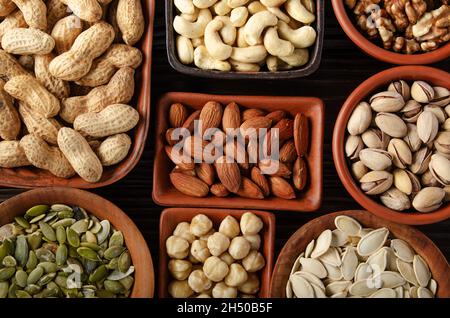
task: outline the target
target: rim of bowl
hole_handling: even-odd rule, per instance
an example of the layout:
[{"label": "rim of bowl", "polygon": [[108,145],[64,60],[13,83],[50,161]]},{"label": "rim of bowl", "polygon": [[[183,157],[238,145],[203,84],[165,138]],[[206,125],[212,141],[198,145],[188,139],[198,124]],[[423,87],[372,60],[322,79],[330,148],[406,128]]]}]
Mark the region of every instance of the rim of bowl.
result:
[{"label": "rim of bowl", "polygon": [[365,37],[356,27],[348,15],[343,0],[332,0],[332,4],[335,15],[340,25],[351,41],[367,54],[379,60],[389,63],[401,65],[413,64],[417,65],[434,63],[445,59],[450,56],[450,42],[443,46],[442,46],[435,50],[425,53],[408,55],[394,52],[383,48],[375,44]]},{"label": "rim of bowl", "polygon": [[417,79],[421,79],[423,76],[436,78],[440,78],[450,83],[450,74],[444,71],[435,68],[424,66],[398,66],[378,73],[369,78],[359,85],[348,97],[342,106],[336,121],[333,133],[332,145],[333,159],[339,177],[342,183],[351,196],[362,206],[367,210],[376,215],[385,219],[404,224],[414,225],[429,224],[435,223],[450,218],[450,203],[446,203],[442,207],[435,211],[427,213],[413,212],[401,212],[390,209],[379,203],[362,192],[350,172],[344,152],[344,141],[346,134],[346,126],[351,113],[360,101],[362,101],[375,90],[381,86],[386,85],[394,80],[413,75]]}]

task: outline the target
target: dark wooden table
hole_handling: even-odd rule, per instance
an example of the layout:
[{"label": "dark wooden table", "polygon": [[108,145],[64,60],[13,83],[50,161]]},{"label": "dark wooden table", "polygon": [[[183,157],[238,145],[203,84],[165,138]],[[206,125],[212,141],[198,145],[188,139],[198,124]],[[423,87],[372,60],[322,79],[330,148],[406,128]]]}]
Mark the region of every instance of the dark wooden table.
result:
[{"label": "dark wooden table", "polygon": [[[332,157],[331,145],[332,135],[335,120],[342,104],[353,89],[364,80],[376,73],[393,66],[375,60],[361,52],[347,37],[338,25],[330,3],[326,0],[325,39],[321,65],[319,70],[311,76],[303,79],[272,81],[244,81],[214,80],[185,76],[173,70],[167,61],[165,38],[164,1],[156,0],[152,75],[152,123],[144,154],[135,169],[125,178],[113,185],[92,191],[116,203],[132,218],[142,232],[149,245],[157,272],[159,223],[160,212],[164,209],[156,205],[152,200],[152,173],[153,169],[155,113],[156,102],[161,95],[169,91],[181,91],[220,94],[229,94],[244,95],[249,94],[315,96],[323,99],[326,109],[324,151],[324,194],[322,206],[317,212],[311,213],[274,211],[277,223],[276,234],[276,255],[290,236],[302,225],[316,217],[329,212],[350,209],[359,209],[360,207],[350,196],[342,185],[336,173]],[[450,220],[437,224],[418,227],[434,241],[448,259],[450,259]],[[1,202],[23,190],[2,188],[0,192]],[[434,66],[449,71],[450,65],[448,60]]]}]

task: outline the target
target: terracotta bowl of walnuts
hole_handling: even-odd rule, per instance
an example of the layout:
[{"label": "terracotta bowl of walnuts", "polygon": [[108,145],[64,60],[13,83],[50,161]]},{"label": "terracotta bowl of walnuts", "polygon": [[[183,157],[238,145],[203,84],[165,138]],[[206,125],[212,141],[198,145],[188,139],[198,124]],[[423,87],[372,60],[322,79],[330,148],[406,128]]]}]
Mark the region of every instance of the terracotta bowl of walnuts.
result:
[{"label": "terracotta bowl of walnuts", "polygon": [[[445,59],[450,56],[450,42],[445,43],[449,35],[448,27],[438,28],[423,28],[431,31],[419,37],[419,43],[413,39],[410,41],[406,39],[408,32],[414,32],[408,19],[414,19],[412,16],[408,18],[404,7],[399,9],[400,16],[393,20],[387,11],[396,11],[393,7],[396,3],[387,4],[392,6],[387,10],[386,7],[386,1],[372,1],[372,5],[378,7],[370,8],[363,8],[361,7],[357,10],[369,12],[368,14],[359,16],[352,13],[359,4],[359,0],[332,0],[333,8],[337,19],[342,28],[349,38],[362,50],[367,54],[379,60],[389,63],[403,65],[410,65],[431,64]],[[381,18],[386,17],[388,26],[384,30],[393,31],[393,36],[386,35],[385,41],[380,40],[380,31],[375,27],[371,28],[367,21],[367,16],[371,17],[370,12],[377,14],[375,8],[381,8],[380,12]],[[436,14],[440,13],[442,18],[447,19],[450,10],[444,0],[440,2],[444,8],[435,8],[418,13],[415,11],[416,18],[420,23],[421,19],[417,19],[417,14],[421,17],[423,22],[424,15],[431,17],[431,12],[435,9]],[[370,40],[369,37],[378,38],[379,44],[387,47],[380,46]],[[432,29],[442,35],[438,37],[431,35]],[[365,25],[366,30],[363,32],[357,24]],[[399,33],[398,28],[407,30]],[[423,34],[423,32],[416,30],[415,33]],[[408,2],[408,6],[414,8],[412,4]],[[428,2],[423,0],[422,6]],[[400,38],[403,34],[405,37]],[[376,20],[374,24],[378,24]],[[410,28],[406,27],[408,24]]]}]

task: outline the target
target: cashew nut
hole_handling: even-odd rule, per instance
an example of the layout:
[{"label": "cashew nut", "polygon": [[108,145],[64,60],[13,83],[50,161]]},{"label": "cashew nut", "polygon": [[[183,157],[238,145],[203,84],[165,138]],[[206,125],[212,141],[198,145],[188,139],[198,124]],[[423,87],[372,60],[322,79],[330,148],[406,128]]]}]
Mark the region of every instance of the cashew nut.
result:
[{"label": "cashew nut", "polygon": [[303,23],[308,24],[312,23],[315,19],[315,15],[309,11],[307,9],[302,3],[301,0],[287,0],[286,4],[285,5],[286,10],[291,17],[298,21]]},{"label": "cashew nut", "polygon": [[297,48],[305,48],[309,47],[315,43],[316,37],[316,31],[310,26],[303,26],[295,30],[291,28],[288,24],[282,21],[278,21],[278,32],[281,38],[289,41]]},{"label": "cashew nut", "polygon": [[212,19],[211,13],[209,9],[201,9],[196,22],[190,22],[180,16],[176,16],[173,22],[173,26],[176,32],[179,34],[189,38],[197,38],[203,36],[205,29],[207,25]]},{"label": "cashew nut", "polygon": [[248,63],[259,63],[263,61],[266,57],[267,55],[267,51],[264,45],[254,45],[256,46],[242,47],[244,48],[237,47],[233,47],[232,51],[231,58],[232,59],[239,62]]},{"label": "cashew nut", "polygon": [[199,37],[201,38],[195,38],[191,39],[191,42],[194,48],[196,48],[202,45],[204,45],[204,37]]},{"label": "cashew nut", "polygon": [[198,46],[194,51],[194,62],[196,66],[202,69],[209,70],[229,71],[231,70],[231,66],[229,62],[217,60],[210,56],[205,46]]},{"label": "cashew nut", "polygon": [[308,62],[309,58],[309,51],[306,49],[295,49],[293,54],[292,54],[288,56],[280,56],[279,58],[283,61],[287,63],[289,65],[293,67],[298,67],[304,65]]},{"label": "cashew nut", "polygon": [[193,14],[195,11],[195,7],[192,0],[174,0],[174,4],[177,9],[182,13],[189,14]]},{"label": "cashew nut", "polygon": [[289,23],[291,19],[290,18],[289,16],[282,11],[281,10],[279,7],[267,7],[267,10],[272,13],[279,19],[287,23]]},{"label": "cashew nut", "polygon": [[291,42],[284,40],[280,39],[278,35],[277,28],[275,27],[269,27],[264,36],[264,45],[267,50],[271,55],[276,56],[287,56],[291,55],[294,51],[294,46]]},{"label": "cashew nut", "polygon": [[214,19],[207,26],[205,30],[205,34],[204,38],[205,44],[209,54],[215,59],[220,60],[226,60],[231,56],[232,48],[231,46],[223,43],[218,31],[222,29],[224,25],[220,20]]},{"label": "cashew nut", "polygon": [[232,24],[230,18],[227,16],[217,16],[213,19],[216,20],[220,21],[223,23],[223,27],[220,31],[220,36],[221,36],[224,43],[230,45],[234,44],[234,43],[236,39],[236,29]]},{"label": "cashew nut", "polygon": [[244,5],[248,3],[251,0],[227,0],[227,2],[228,6],[232,8],[236,8]]},{"label": "cashew nut", "polygon": [[229,61],[231,65],[232,69],[238,72],[257,72],[260,70],[260,66],[258,64],[250,63],[245,63],[237,61],[230,59]]},{"label": "cashew nut", "polygon": [[198,18],[199,13],[200,11],[199,9],[195,7],[194,13],[190,14],[184,13],[183,12],[180,16],[186,20],[190,22],[195,22]]},{"label": "cashew nut", "polygon": [[268,11],[263,11],[255,14],[249,18],[245,26],[244,30],[246,42],[250,45],[256,45],[261,43],[261,35],[265,28],[271,26],[275,26],[278,20],[276,16]]},{"label": "cashew nut", "polygon": [[191,41],[189,38],[182,36],[178,36],[176,40],[176,44],[179,60],[184,64],[189,64],[193,63],[194,59],[194,49]]},{"label": "cashew nut", "polygon": [[201,9],[205,9],[210,7],[214,5],[218,0],[193,0],[193,3],[197,8]]},{"label": "cashew nut", "polygon": [[257,13],[262,11],[266,11],[266,7],[263,5],[262,5],[260,1],[254,1],[248,5],[248,9],[250,14],[253,15]]},{"label": "cashew nut", "polygon": [[292,69],[292,66],[289,65],[278,58],[274,56],[269,56],[266,60],[266,64],[269,71],[274,72],[278,71],[279,70],[287,70]]},{"label": "cashew nut", "polygon": [[247,47],[249,46],[245,39],[244,28],[245,27],[242,27],[237,29],[237,37],[236,42],[237,46],[242,48]]},{"label": "cashew nut", "polygon": [[249,13],[247,8],[243,6],[244,7],[239,7],[235,8],[231,11],[230,20],[233,26],[236,27],[240,27],[244,26],[247,20]]},{"label": "cashew nut", "polygon": [[215,14],[219,15],[220,16],[224,16],[228,14],[228,13],[233,9],[229,7],[227,3],[227,0],[221,0],[215,4],[213,8]]},{"label": "cashew nut", "polygon": [[264,6],[269,7],[278,7],[285,3],[287,1],[285,0],[260,0],[260,1]]}]

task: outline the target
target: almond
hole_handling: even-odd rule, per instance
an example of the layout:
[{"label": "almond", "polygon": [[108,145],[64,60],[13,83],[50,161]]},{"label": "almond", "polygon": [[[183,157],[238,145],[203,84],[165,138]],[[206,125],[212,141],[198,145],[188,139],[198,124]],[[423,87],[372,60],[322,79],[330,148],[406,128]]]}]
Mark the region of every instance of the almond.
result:
[{"label": "almond", "polygon": [[263,117],[267,115],[266,111],[259,109],[255,109],[251,108],[243,111],[242,116],[242,122],[244,122],[249,119],[256,117]]},{"label": "almond", "polygon": [[242,197],[254,199],[263,199],[264,197],[263,193],[262,193],[260,188],[252,181],[246,177],[242,177],[241,184],[239,189],[236,194]]},{"label": "almond", "polygon": [[241,123],[241,117],[239,107],[236,103],[232,102],[225,107],[223,114],[222,123],[222,127],[225,133],[227,129],[234,129],[239,128],[239,127]]},{"label": "almond", "polygon": [[195,168],[195,165],[192,159],[183,154],[181,150],[179,151],[175,151],[173,146],[165,146],[165,151],[168,157],[171,159],[173,163],[183,170],[191,170]]},{"label": "almond", "polygon": [[183,147],[185,154],[195,159],[196,162],[200,162],[202,161],[204,156],[203,155],[204,149],[208,144],[208,142],[204,140],[199,137],[194,135],[195,136],[189,136],[185,138]]},{"label": "almond", "polygon": [[286,112],[281,110],[277,110],[279,111],[274,111],[266,115],[265,117],[271,119],[273,124],[275,124],[279,122],[279,121],[287,116]]},{"label": "almond", "polygon": [[294,123],[294,141],[296,150],[299,157],[303,156],[307,153],[309,140],[309,134],[308,121],[305,115],[299,113],[295,116]]},{"label": "almond", "polygon": [[234,142],[229,142],[225,147],[225,154],[229,157],[233,158],[238,164],[241,168],[245,170],[249,169],[249,161],[245,146],[241,144],[241,143],[237,141],[232,141]]},{"label": "almond", "polygon": [[175,166],[175,168],[171,171],[174,173],[180,173],[191,176],[195,177],[196,175],[196,173],[194,169],[190,170],[184,170],[179,167],[180,166]]},{"label": "almond", "polygon": [[300,157],[299,156],[295,163],[293,169],[293,177],[292,177],[295,188],[299,190],[303,190],[306,184],[307,180],[307,169],[306,162]]},{"label": "almond", "polygon": [[[290,176],[292,174],[292,170],[285,164],[281,162],[271,159],[264,159],[260,161],[258,165],[260,169],[262,174],[264,174],[274,176],[278,176],[286,178]],[[272,171],[276,165],[278,165],[278,169],[276,171]]]},{"label": "almond", "polygon": [[[278,136],[278,144],[279,146],[283,145],[285,141],[292,138],[293,136],[293,120],[285,118],[283,119],[282,119],[268,132],[264,141],[264,149],[265,153],[269,155],[271,154],[272,142],[273,142],[271,139],[273,134],[277,134],[273,136]],[[278,133],[277,133],[273,129],[278,129]]]},{"label": "almond", "polygon": [[270,191],[269,184],[266,178],[261,172],[261,170],[257,167],[253,167],[251,171],[251,178],[254,183],[259,187],[265,197],[269,196],[270,195]]},{"label": "almond", "polygon": [[200,197],[204,197],[208,195],[209,189],[208,185],[198,178],[184,174],[180,173],[174,173],[174,172],[170,174],[170,179],[175,188],[182,193],[189,196]]},{"label": "almond", "polygon": [[265,117],[253,117],[243,122],[240,127],[240,132],[242,136],[246,136],[247,134],[247,130],[250,129],[256,129],[256,133],[258,133],[258,130],[263,128],[267,129],[271,127],[271,120]]},{"label": "almond", "polygon": [[202,121],[202,128],[204,133],[208,128],[218,128],[222,121],[222,114],[223,112],[221,104],[218,103],[213,101],[210,101],[205,104],[202,109],[200,115],[199,119]]},{"label": "almond", "polygon": [[222,184],[225,186],[228,191],[235,193],[239,190],[240,185],[241,181],[241,176],[240,172],[239,167],[232,159],[228,159],[229,162],[227,162],[227,157],[223,156],[216,160],[215,166],[217,175]]},{"label": "almond", "polygon": [[284,143],[284,144],[281,148],[279,154],[280,161],[284,163],[291,163],[295,161],[298,156],[296,151],[295,146],[293,139],[292,139],[288,141]]},{"label": "almond", "polygon": [[179,140],[176,140],[172,139],[172,134],[175,129],[176,128],[170,128],[168,129],[167,129],[165,134],[166,142],[171,146],[175,145],[178,141]]},{"label": "almond", "polygon": [[269,176],[269,182],[272,194],[278,197],[285,199],[294,199],[296,196],[294,190],[290,184],[284,179],[280,177],[275,176],[271,176],[270,178]]},{"label": "almond", "polygon": [[212,194],[218,197],[225,197],[229,195],[230,193],[225,187],[224,185],[220,183],[215,183],[217,184],[212,185],[210,190]]},{"label": "almond", "polygon": [[196,166],[195,171],[198,177],[199,178],[204,182],[210,186],[214,183],[215,175],[215,171],[214,167],[210,164],[206,163],[200,163],[200,164]]},{"label": "almond", "polygon": [[194,121],[199,119],[201,110],[197,110],[189,115],[189,116],[185,121],[182,126],[184,128],[186,128],[190,131],[191,135],[194,131]]},{"label": "almond", "polygon": [[179,103],[175,103],[170,106],[169,115],[169,122],[171,126],[171,127],[176,128],[181,127],[184,123],[185,122],[188,115],[187,108],[186,110],[185,106]]}]

